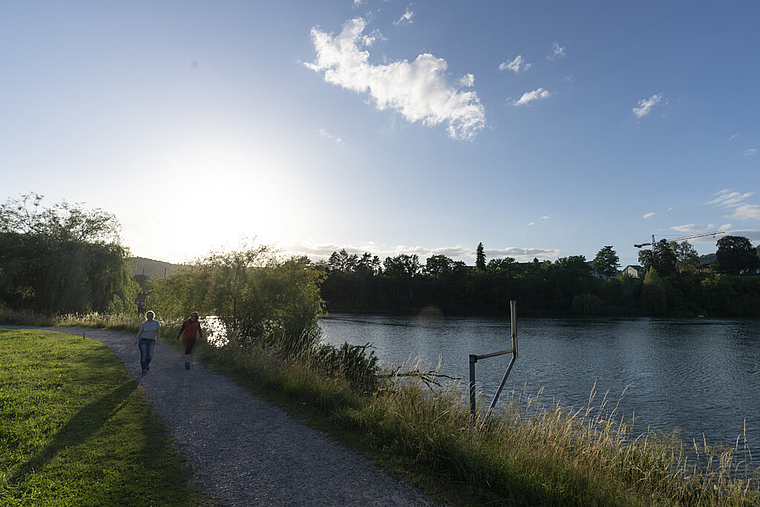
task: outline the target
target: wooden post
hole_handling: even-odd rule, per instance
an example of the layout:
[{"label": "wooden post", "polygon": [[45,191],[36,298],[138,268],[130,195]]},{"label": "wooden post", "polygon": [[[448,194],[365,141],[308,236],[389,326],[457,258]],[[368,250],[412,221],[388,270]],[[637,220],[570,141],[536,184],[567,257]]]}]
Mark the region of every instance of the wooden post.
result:
[{"label": "wooden post", "polygon": [[470,409],[471,416],[474,422],[476,415],[476,396],[475,373],[475,364],[477,361],[477,356],[473,354],[469,354],[469,387]]}]

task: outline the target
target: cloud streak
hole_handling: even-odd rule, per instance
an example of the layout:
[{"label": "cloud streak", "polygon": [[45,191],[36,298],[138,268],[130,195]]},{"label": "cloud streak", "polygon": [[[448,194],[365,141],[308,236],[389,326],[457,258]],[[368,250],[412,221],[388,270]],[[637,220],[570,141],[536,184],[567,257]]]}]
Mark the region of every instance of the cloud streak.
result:
[{"label": "cloud streak", "polygon": [[505,62],[501,63],[498,67],[500,71],[508,70],[512,71],[517,74],[527,71],[533,65],[530,63],[525,63],[521,55],[518,55],[515,59],[509,62]]},{"label": "cloud streak", "polygon": [[671,227],[671,230],[673,230],[684,233],[700,233],[708,231],[714,228],[714,224],[705,225],[707,226],[702,226],[694,224],[685,224],[687,225],[675,226]]},{"label": "cloud streak", "polygon": [[393,22],[394,25],[409,24],[413,23],[414,12],[409,10],[408,6],[404,13],[399,19]]},{"label": "cloud streak", "polygon": [[650,113],[652,109],[663,101],[664,95],[662,93],[651,96],[649,99],[641,99],[638,103],[638,107],[634,107],[632,110],[634,114],[637,118],[642,118]]},{"label": "cloud streak", "polygon": [[428,53],[419,54],[414,61],[403,60],[376,65],[369,62],[369,53],[365,48],[371,46],[377,36],[364,34],[367,22],[359,17],[345,23],[337,36],[326,33],[315,26],[310,32],[317,55],[314,62],[304,64],[308,69],[323,73],[326,82],[360,93],[368,93],[379,110],[391,109],[398,112],[410,123],[420,122],[430,127],[445,123],[449,137],[456,140],[470,140],[485,126],[485,111],[476,92],[463,90],[447,81],[447,62]]},{"label": "cloud streak", "polygon": [[734,209],[734,214],[723,216],[726,218],[741,220],[753,220],[760,219],[760,205],[748,204],[745,201],[755,193],[751,192],[742,193],[725,189],[713,195],[714,199],[710,200],[705,204],[714,204],[723,207]]},{"label": "cloud streak", "polygon": [[337,136],[333,135],[324,129],[320,129],[318,132],[321,137],[328,139],[336,143],[337,144],[342,144],[343,142],[341,138]]},{"label": "cloud streak", "polygon": [[537,100],[546,99],[550,97],[551,93],[543,88],[539,88],[530,92],[524,93],[519,100],[508,101],[509,104],[515,106],[521,106],[526,105]]},{"label": "cloud streak", "polygon": [[551,53],[547,57],[547,59],[552,60],[566,56],[566,49],[564,46],[560,46],[556,41],[552,45]]}]

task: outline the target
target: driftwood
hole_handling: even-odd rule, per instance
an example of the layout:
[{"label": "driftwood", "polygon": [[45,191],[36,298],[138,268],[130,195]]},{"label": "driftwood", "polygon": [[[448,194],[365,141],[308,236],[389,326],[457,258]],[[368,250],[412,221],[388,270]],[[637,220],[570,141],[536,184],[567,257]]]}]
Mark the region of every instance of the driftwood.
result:
[{"label": "driftwood", "polygon": [[401,371],[401,365],[397,365],[391,373],[378,375],[378,377],[389,378],[413,377],[422,380],[429,389],[433,390],[433,386],[442,387],[441,379],[445,379],[458,381],[462,378],[454,376],[439,373],[437,369],[423,371],[416,367],[404,372]]}]

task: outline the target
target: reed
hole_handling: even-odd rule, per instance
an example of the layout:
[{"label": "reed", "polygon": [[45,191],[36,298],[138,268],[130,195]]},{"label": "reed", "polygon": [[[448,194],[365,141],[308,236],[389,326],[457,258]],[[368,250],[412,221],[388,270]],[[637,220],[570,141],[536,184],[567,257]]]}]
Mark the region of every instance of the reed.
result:
[{"label": "reed", "polygon": [[[741,437],[732,448],[713,447],[705,443],[688,445],[676,436],[649,431],[637,435],[633,422],[624,420],[606,394],[600,398],[594,389],[586,406],[573,410],[541,400],[541,395],[512,394],[490,418],[473,421],[468,413],[465,390],[454,382],[444,389],[430,389],[421,376],[403,376],[403,372],[423,370],[417,365],[379,374],[377,388],[371,395],[355,389],[347,379],[304,356],[285,358],[271,350],[257,349],[247,351],[206,347],[201,355],[204,362],[338,438],[370,454],[395,471],[402,470],[420,486],[456,505],[639,505],[752,506],[760,504],[760,494],[756,486],[760,473],[749,460],[737,460],[743,449]],[[483,399],[479,399],[480,414],[485,413]]]}]

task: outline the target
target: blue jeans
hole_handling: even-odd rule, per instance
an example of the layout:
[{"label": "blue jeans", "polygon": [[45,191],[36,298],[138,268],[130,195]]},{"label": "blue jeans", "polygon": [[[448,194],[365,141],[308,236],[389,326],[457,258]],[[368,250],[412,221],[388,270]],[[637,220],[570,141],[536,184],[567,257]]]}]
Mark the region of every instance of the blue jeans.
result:
[{"label": "blue jeans", "polygon": [[138,345],[140,352],[141,357],[140,361],[143,374],[148,370],[148,367],[152,359],[155,347],[155,340],[143,339],[141,338],[138,343]]}]

